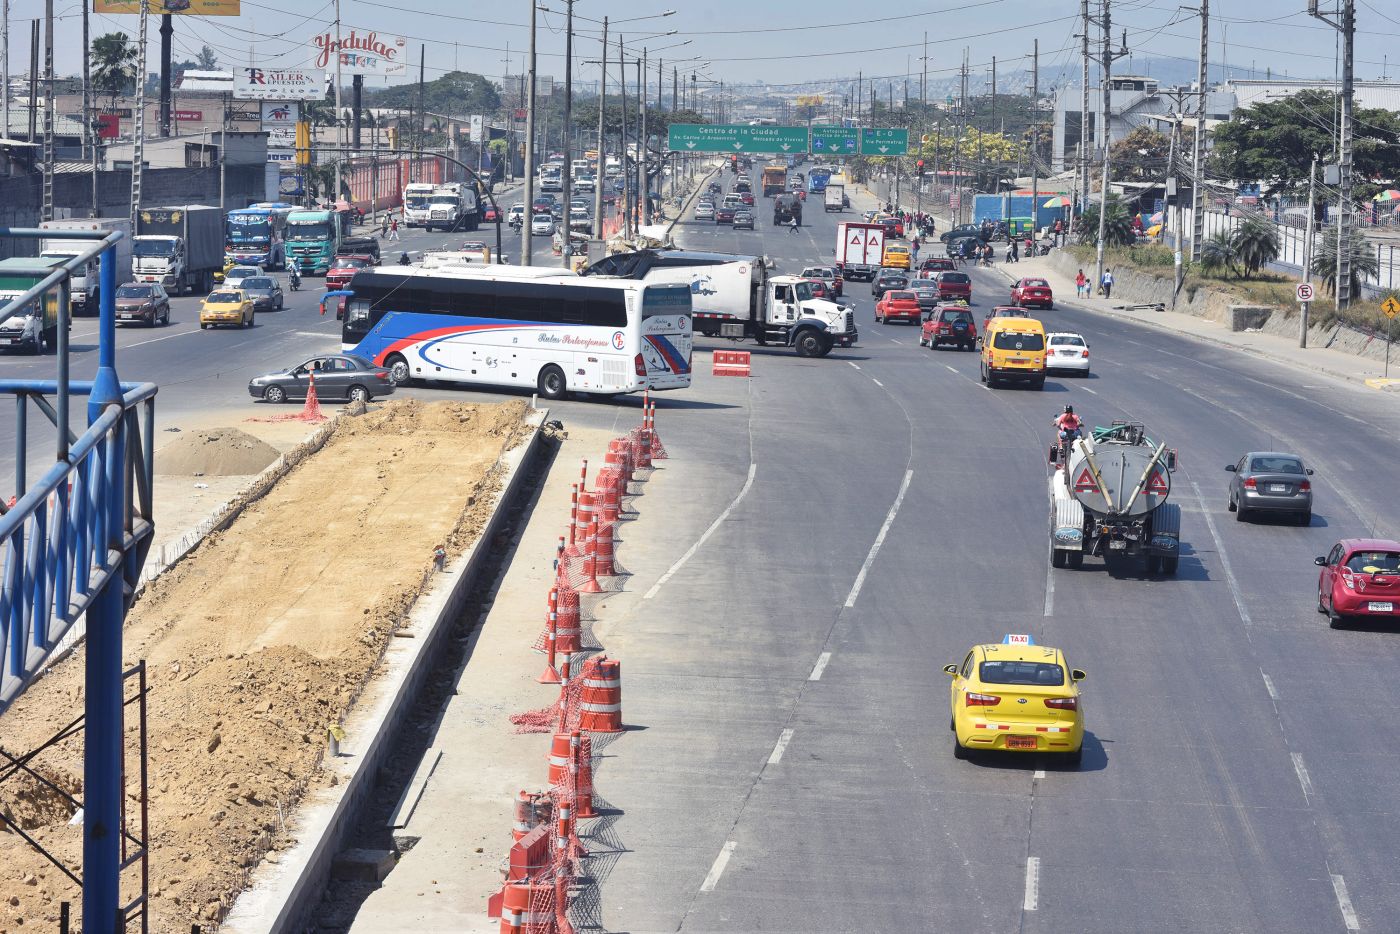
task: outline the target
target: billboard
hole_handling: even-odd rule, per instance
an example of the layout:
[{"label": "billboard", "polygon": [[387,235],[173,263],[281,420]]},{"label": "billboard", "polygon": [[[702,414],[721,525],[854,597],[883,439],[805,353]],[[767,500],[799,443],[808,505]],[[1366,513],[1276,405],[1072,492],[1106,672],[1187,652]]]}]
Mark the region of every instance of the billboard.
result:
[{"label": "billboard", "polygon": [[268,134],[268,146],[273,147],[295,147],[295,128],[300,115],[300,105],[295,102],[277,102],[263,101],[261,105],[261,126]]},{"label": "billboard", "polygon": [[335,66],[332,56],[339,49],[342,74],[356,74],[382,76],[402,75],[407,73],[406,41],[403,37],[378,34],[374,32],[362,33],[352,28],[348,34],[342,33],[338,45],[333,31],[326,31],[314,36],[311,41],[315,69],[333,71]]},{"label": "billboard", "polygon": [[[166,14],[180,14],[214,16],[240,16],[240,0],[149,0],[148,11],[149,15]],[[141,0],[94,0],[93,12],[100,14],[139,14],[141,10]]]},{"label": "billboard", "polygon": [[282,69],[244,66],[233,69],[232,97],[236,99],[274,101],[292,101],[321,99],[326,96],[325,72],[306,69]]}]

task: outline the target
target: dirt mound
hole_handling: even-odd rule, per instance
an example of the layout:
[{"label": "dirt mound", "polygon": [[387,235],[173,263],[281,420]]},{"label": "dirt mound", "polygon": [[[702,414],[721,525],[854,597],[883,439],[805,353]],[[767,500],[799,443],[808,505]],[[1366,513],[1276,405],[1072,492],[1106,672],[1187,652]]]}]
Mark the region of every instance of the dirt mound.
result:
[{"label": "dirt mound", "polygon": [[[377,668],[384,646],[432,575],[432,550],[441,543],[454,555],[478,539],[500,478],[492,466],[524,437],[526,404],[480,405],[399,400],[371,413],[339,422],[322,450],[297,465],[262,498],[146,589],[127,617],[125,663],[145,658],[148,664],[152,928],[158,934],[218,923],[256,864],[288,845],[296,807],[309,789],[329,780],[321,770],[328,727],[341,721]],[[78,889],[14,833],[0,833],[0,931],[56,929],[59,901],[80,902]],[[6,751],[17,756],[39,745],[82,709],[83,656],[80,650],[40,680],[0,719]],[[0,808],[71,867],[81,861],[81,828],[67,824],[72,810],[50,788],[0,782]],[[82,773],[81,742],[70,740],[42,752],[32,763],[38,772],[71,793]],[[128,814],[134,814],[136,752],[133,714],[127,714]],[[123,901],[137,894],[124,882]]]},{"label": "dirt mound", "polygon": [[161,449],[155,459],[155,472],[165,475],[181,475],[224,476],[257,474],[275,461],[279,455],[278,451],[263,441],[237,428],[219,428],[215,429],[191,431]]}]

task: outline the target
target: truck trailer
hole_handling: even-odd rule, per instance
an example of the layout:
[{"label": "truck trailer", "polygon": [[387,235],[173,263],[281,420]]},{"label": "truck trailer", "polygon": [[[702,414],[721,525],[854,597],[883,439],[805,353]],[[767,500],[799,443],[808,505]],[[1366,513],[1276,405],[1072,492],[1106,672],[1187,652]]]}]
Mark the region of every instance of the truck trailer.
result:
[{"label": "truck trailer", "polygon": [[[110,251],[116,264],[116,281],[118,285],[130,281],[132,273],[132,247],[130,221],[126,218],[76,218],[41,222],[40,229],[54,232],[53,238],[45,237],[41,242],[41,257],[58,259],[64,262],[92,248],[96,241],[88,240],[64,239],[61,235],[63,231],[96,231],[107,233],[120,230],[124,235]],[[98,314],[101,300],[100,288],[99,259],[93,259],[87,265],[86,269],[73,275],[69,281],[72,314]]]},{"label": "truck trailer", "polygon": [[162,284],[171,295],[185,291],[207,293],[213,285],[213,275],[224,267],[224,214],[218,207],[199,205],[166,207],[141,208],[137,214],[137,231],[133,241],[133,277],[136,281]]},{"label": "truck trailer", "polygon": [[771,197],[781,195],[787,190],[787,166],[780,164],[771,164],[763,168],[761,177],[762,187],[762,193],[764,197]]},{"label": "truck trailer", "polygon": [[882,265],[887,231],[883,225],[855,222],[838,223],[835,252],[837,266],[846,280],[857,280],[872,281]]}]

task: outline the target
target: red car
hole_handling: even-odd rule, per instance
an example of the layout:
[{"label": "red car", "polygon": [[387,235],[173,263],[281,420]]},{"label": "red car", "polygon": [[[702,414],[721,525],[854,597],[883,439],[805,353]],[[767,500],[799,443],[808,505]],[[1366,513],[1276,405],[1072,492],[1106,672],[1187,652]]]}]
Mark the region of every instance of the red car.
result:
[{"label": "red car", "polygon": [[963,350],[974,350],[977,338],[977,331],[972,314],[964,305],[955,304],[936,307],[922,323],[920,344],[934,350],[943,344],[951,344]]},{"label": "red car", "polygon": [[488,223],[494,223],[497,219],[497,211],[495,207],[491,205],[487,205],[484,209],[482,221]]},{"label": "red car", "polygon": [[1044,278],[1022,278],[1011,287],[1010,299],[1013,304],[1024,307],[1032,305],[1046,309],[1054,309],[1052,289]]},{"label": "red car", "polygon": [[350,254],[336,256],[325,276],[326,288],[329,290],[346,289],[356,272],[361,269],[374,266],[373,257],[366,254]]},{"label": "red car", "polygon": [[811,284],[811,291],[814,298],[824,299],[834,301],[835,297],[834,290],[828,282],[819,278],[808,278],[805,280]]},{"label": "red car", "polygon": [[972,298],[971,278],[967,273],[955,271],[941,271],[933,278],[938,287],[938,300],[958,299],[971,304]]},{"label": "red car", "polygon": [[1400,542],[1380,539],[1349,539],[1339,541],[1326,557],[1317,557],[1314,562],[1321,567],[1318,586],[1318,611],[1330,616],[1332,628],[1340,628],[1349,617],[1400,620]]},{"label": "red car", "polygon": [[750,191],[741,191],[739,193],[742,203],[752,206],[755,202],[753,193]]},{"label": "red car", "polygon": [[878,323],[887,323],[891,320],[902,320],[917,324],[920,320],[921,311],[917,296],[912,291],[890,290],[877,303],[875,309],[875,318]]},{"label": "red car", "polygon": [[902,220],[892,217],[887,217],[879,220],[878,223],[885,227],[885,231],[887,236],[895,238],[902,238],[904,235],[904,226]]},{"label": "red car", "polygon": [[948,257],[936,257],[923,260],[920,264],[919,271],[921,274],[930,272],[935,273],[942,271],[956,271],[957,267],[956,261]]}]

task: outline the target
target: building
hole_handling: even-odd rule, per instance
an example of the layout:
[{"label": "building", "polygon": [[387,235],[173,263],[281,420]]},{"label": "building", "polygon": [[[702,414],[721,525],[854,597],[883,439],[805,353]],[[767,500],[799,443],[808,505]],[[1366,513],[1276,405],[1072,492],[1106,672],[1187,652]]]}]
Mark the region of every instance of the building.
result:
[{"label": "building", "polygon": [[[1272,99],[1290,96],[1305,90],[1319,90],[1340,93],[1340,84],[1332,79],[1301,80],[1297,79],[1244,79],[1234,78],[1226,81],[1223,87],[1234,93],[1237,108],[1244,108]],[[1357,108],[1383,109],[1400,113],[1400,82],[1388,81],[1359,81],[1354,81],[1354,103]]]},{"label": "building", "polygon": [[[1156,78],[1132,75],[1113,75],[1110,79],[1110,107],[1109,122],[1110,142],[1120,140],[1139,126],[1158,127],[1162,117],[1176,113],[1194,114],[1196,108],[1194,91],[1190,88],[1160,88]],[[1057,172],[1073,168],[1080,148],[1082,116],[1082,85],[1071,85],[1057,91],[1054,108],[1053,145],[1051,156],[1052,169]],[[1207,91],[1206,114],[1207,122],[1228,120],[1236,105],[1234,92],[1225,87]],[[1100,87],[1090,87],[1090,111],[1087,119],[1089,143],[1092,150],[1101,150],[1103,142],[1098,130],[1099,112],[1103,106]]]},{"label": "building", "polygon": [[[224,133],[218,129],[201,133],[167,138],[148,137],[143,146],[143,163],[146,168],[206,168],[219,166],[219,152],[224,140]],[[267,164],[267,132],[260,131],[228,132],[227,137],[227,151],[226,166],[262,166]],[[130,169],[134,156],[134,145],[128,142],[109,145],[103,155],[105,170]]]}]

